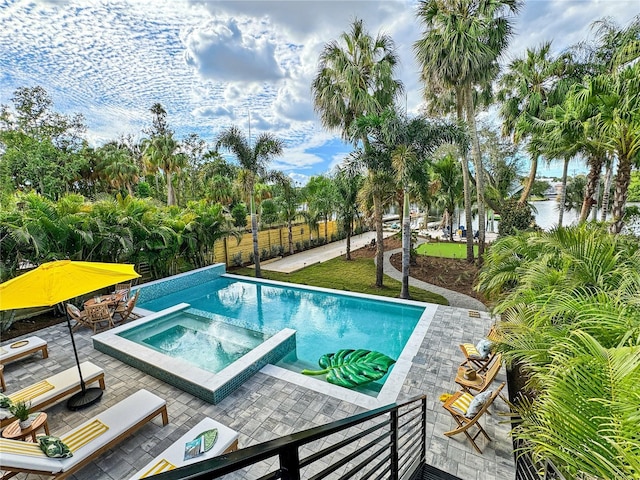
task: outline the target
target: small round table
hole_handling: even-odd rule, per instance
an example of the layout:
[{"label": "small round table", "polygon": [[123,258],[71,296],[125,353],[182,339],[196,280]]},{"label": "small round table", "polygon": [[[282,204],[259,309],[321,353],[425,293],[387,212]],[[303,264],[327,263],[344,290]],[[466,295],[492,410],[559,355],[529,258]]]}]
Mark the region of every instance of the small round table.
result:
[{"label": "small round table", "polygon": [[41,428],[43,428],[47,436],[50,434],[47,420],[47,413],[41,412],[34,417],[30,426],[25,429],[21,429],[18,420],[15,421],[8,425],[2,432],[1,436],[6,439],[23,440],[30,436],[33,442],[37,442],[36,435],[36,431]]},{"label": "small round table", "polygon": [[483,378],[479,373],[474,380],[467,379],[464,375],[465,371],[469,368],[466,364],[462,364],[458,369],[456,377],[455,382],[461,386],[463,390],[469,392],[469,389],[473,389],[477,390],[481,387],[484,382]]}]

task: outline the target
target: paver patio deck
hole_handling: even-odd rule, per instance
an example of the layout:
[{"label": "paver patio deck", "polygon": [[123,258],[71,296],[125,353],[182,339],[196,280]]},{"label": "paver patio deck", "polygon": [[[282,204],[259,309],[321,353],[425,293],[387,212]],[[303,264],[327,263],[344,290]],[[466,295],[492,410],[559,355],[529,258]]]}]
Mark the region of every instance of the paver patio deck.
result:
[{"label": "paver patio deck", "polygon": [[[219,404],[212,405],[93,349],[89,329],[80,329],[75,336],[81,361],[88,360],[104,368],[107,388],[101,402],[85,410],[74,412],[67,410],[64,402],[47,409],[52,435],[63,433],[141,388],[148,389],[167,400],[170,423],[163,428],[159,422],[152,422],[71,478],[118,480],[128,478],[207,415],[239,432],[241,448],[343,418],[364,411],[361,407],[259,372]],[[515,469],[508,427],[499,413],[507,410],[506,404],[499,398],[491,408],[492,415],[483,417],[482,423],[494,442],[479,441],[484,454],[477,454],[462,434],[450,439],[442,434],[453,427],[453,418],[442,408],[438,397],[443,393],[456,391],[454,380],[457,368],[462,358],[457,344],[478,339],[488,330],[491,320],[486,312],[480,312],[480,318],[471,317],[467,309],[439,306],[405,380],[398,401],[423,393],[427,394],[427,462],[465,480],[509,480],[515,478]],[[39,331],[38,335],[49,343],[49,358],[30,357],[4,366],[9,393],[74,365],[68,330],[64,323]],[[267,471],[268,462],[252,467],[243,478],[254,478]],[[505,381],[503,370],[496,381]],[[29,479],[40,478],[30,474]],[[27,478],[22,474],[16,478]]]}]

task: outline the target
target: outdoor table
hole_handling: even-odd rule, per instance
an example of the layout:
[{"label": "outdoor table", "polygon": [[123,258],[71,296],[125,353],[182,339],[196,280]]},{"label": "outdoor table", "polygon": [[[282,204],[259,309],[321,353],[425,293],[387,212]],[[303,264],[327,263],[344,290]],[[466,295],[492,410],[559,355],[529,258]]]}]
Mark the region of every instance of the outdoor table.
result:
[{"label": "outdoor table", "polygon": [[469,389],[475,387],[479,387],[484,381],[482,377],[478,374],[475,379],[471,380],[467,378],[465,378],[464,373],[469,368],[465,365],[461,365],[458,369],[456,377],[455,382],[461,386],[464,391],[469,392]]},{"label": "outdoor table", "polygon": [[93,305],[104,302],[106,302],[110,307],[115,306],[124,300],[124,298],[127,292],[125,291],[121,291],[106,295],[96,296],[84,302],[85,307]]},{"label": "outdoor table", "polygon": [[24,440],[30,436],[33,442],[37,442],[36,435],[36,431],[42,427],[47,435],[50,435],[47,418],[47,414],[43,412],[37,413],[30,426],[24,429],[20,429],[19,420],[17,420],[8,425],[2,432],[2,437],[7,439]]}]

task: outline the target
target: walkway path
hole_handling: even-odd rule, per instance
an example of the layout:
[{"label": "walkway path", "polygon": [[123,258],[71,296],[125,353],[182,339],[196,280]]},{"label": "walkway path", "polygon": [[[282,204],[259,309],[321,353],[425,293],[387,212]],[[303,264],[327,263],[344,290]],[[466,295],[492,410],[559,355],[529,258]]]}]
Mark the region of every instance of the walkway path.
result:
[{"label": "walkway path", "polygon": [[[294,254],[275,261],[260,264],[263,270],[285,273],[291,273],[310,265],[333,259],[346,253],[346,240],[340,240],[319,247]],[[483,311],[487,311],[486,306],[476,299],[467,295],[443,288],[414,278],[410,278],[410,285],[445,297],[449,302],[449,306]],[[401,281],[403,276],[390,262],[391,255],[402,251],[400,249],[386,251],[384,257],[384,273],[392,278]],[[351,247],[352,251],[370,244],[371,240],[375,238],[375,232],[366,232],[351,238]],[[385,237],[392,235],[396,232],[384,232]],[[424,239],[418,238],[418,244],[422,243]]]},{"label": "walkway path", "polygon": [[[284,257],[275,261],[261,264],[261,269],[283,273],[291,273],[307,266],[329,260],[345,254],[346,252],[346,240],[340,240],[315,248]],[[375,230],[357,235],[351,237],[351,251],[354,251],[369,244],[376,236]],[[394,234],[396,232],[383,232],[384,238]]]},{"label": "walkway path", "polygon": [[[409,285],[434,293],[438,294],[446,298],[449,302],[449,306],[482,311],[487,311],[487,307],[480,301],[468,295],[447,289],[410,277]],[[402,282],[402,272],[399,271],[391,264],[390,259],[393,254],[402,252],[402,249],[397,249],[384,252],[384,273],[394,279]]]}]

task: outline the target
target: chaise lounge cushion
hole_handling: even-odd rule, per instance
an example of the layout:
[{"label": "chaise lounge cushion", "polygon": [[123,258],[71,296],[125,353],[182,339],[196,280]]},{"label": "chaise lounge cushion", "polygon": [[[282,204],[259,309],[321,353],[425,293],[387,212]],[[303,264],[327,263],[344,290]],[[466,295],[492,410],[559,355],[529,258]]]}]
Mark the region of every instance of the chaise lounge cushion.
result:
[{"label": "chaise lounge cushion", "polygon": [[[0,469],[17,469],[41,471],[49,472],[53,474],[67,471],[87,458],[111,441],[127,433],[133,426],[142,421],[167,403],[164,400],[146,390],[140,390],[65,434],[61,435],[61,439],[70,446],[73,456],[69,458],[50,458],[45,455],[37,444],[13,440],[0,439]],[[107,427],[106,430],[96,425],[96,421]],[[76,449],[71,445],[76,440]]]},{"label": "chaise lounge cushion", "polygon": [[[136,473],[130,480],[135,480],[149,477],[156,474],[186,465],[206,460],[237,448],[238,433],[230,428],[208,417],[206,417],[173,444]],[[218,437],[211,450],[208,451],[202,455],[188,460],[184,460],[185,447],[186,442],[193,440],[200,434],[211,429],[218,429]]]},{"label": "chaise lounge cushion", "polygon": [[41,351],[44,357],[46,358],[46,353],[47,341],[44,340],[36,336],[32,336],[22,340],[12,342],[12,343],[0,346],[0,363],[4,364],[25,356]]},{"label": "chaise lounge cushion", "polygon": [[[27,387],[8,395],[9,399],[14,403],[21,400],[29,402],[33,411],[38,410],[45,406],[49,405],[75,391],[80,390],[80,382],[77,365]],[[92,383],[104,376],[104,370],[91,362],[86,361],[80,364],[83,377],[86,384]],[[13,416],[9,411],[0,409],[0,420],[4,426]]]}]

